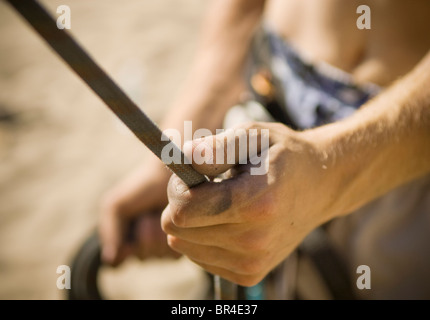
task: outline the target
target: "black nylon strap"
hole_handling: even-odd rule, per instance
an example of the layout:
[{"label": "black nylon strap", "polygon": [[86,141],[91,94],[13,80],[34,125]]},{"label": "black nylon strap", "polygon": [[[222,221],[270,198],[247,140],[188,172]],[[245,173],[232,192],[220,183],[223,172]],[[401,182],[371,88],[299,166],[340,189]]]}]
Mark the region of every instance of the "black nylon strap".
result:
[{"label": "black nylon strap", "polygon": [[[137,137],[146,146],[160,159],[162,150],[167,144],[171,143],[172,149],[181,154],[181,163],[165,164],[190,188],[209,180],[205,176],[195,171],[191,165],[185,163],[182,151],[170,140],[162,132],[145,114],[113,81],[94,61],[72,37],[67,31],[58,29],[55,21],[49,14],[36,0],[6,0],[14,7],[65,62],[105,103],[110,109]],[[230,300],[237,298],[237,285],[215,276],[215,298]]]}]

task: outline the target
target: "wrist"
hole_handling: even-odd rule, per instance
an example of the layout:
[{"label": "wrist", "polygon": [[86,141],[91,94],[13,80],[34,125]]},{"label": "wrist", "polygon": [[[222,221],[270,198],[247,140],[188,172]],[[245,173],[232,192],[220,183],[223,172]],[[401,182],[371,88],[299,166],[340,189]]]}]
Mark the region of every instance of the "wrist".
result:
[{"label": "wrist", "polygon": [[[350,213],[355,210],[370,198],[363,188],[367,188],[372,174],[371,166],[369,164],[371,160],[376,158],[376,146],[362,145],[356,135],[356,129],[352,123],[340,122],[309,130],[302,132],[303,136],[312,146],[314,158],[314,162],[316,169],[314,174],[318,175],[319,189],[325,199],[322,219],[326,221]],[[383,153],[383,147],[381,144],[378,151]]]}]

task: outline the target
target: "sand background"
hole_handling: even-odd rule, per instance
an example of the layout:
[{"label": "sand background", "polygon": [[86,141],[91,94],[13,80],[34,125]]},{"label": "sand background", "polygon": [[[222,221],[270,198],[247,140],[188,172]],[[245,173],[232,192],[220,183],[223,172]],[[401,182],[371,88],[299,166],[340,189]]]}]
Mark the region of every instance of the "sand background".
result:
[{"label": "sand background", "polygon": [[[97,224],[99,200],[103,193],[146,158],[149,154],[145,147],[117,120],[99,99],[69,69],[6,3],[0,1],[0,135],[0,299],[64,299],[64,292],[56,288],[57,265],[70,265],[71,259],[80,244]],[[71,32],[95,59],[137,102],[148,115],[158,122],[167,110],[185,77],[192,60],[207,3],[199,0],[91,0],[46,0],[42,2],[56,18],[56,7],[65,3],[71,8],[72,18]],[[119,270],[108,270],[103,277],[103,289],[109,298],[122,299],[196,299],[202,297],[206,287],[201,270],[184,258],[174,262],[155,260],[139,263],[131,260]]]}]

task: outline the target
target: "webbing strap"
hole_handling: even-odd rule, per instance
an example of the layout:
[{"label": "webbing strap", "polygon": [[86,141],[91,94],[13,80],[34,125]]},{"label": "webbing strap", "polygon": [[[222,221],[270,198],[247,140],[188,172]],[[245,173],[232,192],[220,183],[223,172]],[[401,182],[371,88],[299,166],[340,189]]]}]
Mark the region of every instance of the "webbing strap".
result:
[{"label": "webbing strap", "polygon": [[[164,135],[160,129],[145,114],[114,82],[94,61],[72,37],[66,30],[57,28],[56,22],[38,2],[33,0],[6,0],[19,12],[51,47],[71,68],[105,103],[110,109],[137,137],[143,143],[160,159],[163,148],[170,143],[175,154],[181,154],[181,164],[173,163],[166,165],[191,188],[208,180],[205,176],[194,170],[192,166],[184,161],[185,157],[180,148]],[[215,277],[215,296],[219,299],[236,299],[235,285],[225,280]]]}]

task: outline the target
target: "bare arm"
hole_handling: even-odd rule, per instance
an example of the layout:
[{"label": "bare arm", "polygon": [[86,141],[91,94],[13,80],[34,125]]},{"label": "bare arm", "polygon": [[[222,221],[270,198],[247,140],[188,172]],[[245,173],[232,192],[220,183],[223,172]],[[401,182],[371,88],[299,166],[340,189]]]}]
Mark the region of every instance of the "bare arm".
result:
[{"label": "bare arm", "polygon": [[327,175],[333,176],[337,184],[336,193],[331,196],[337,198],[339,214],[348,213],[364,204],[396,187],[430,171],[430,51],[423,60],[406,76],[394,84],[385,92],[365,105],[352,117],[341,122],[307,131],[308,138],[319,143],[322,151],[321,165],[326,166]]}]

